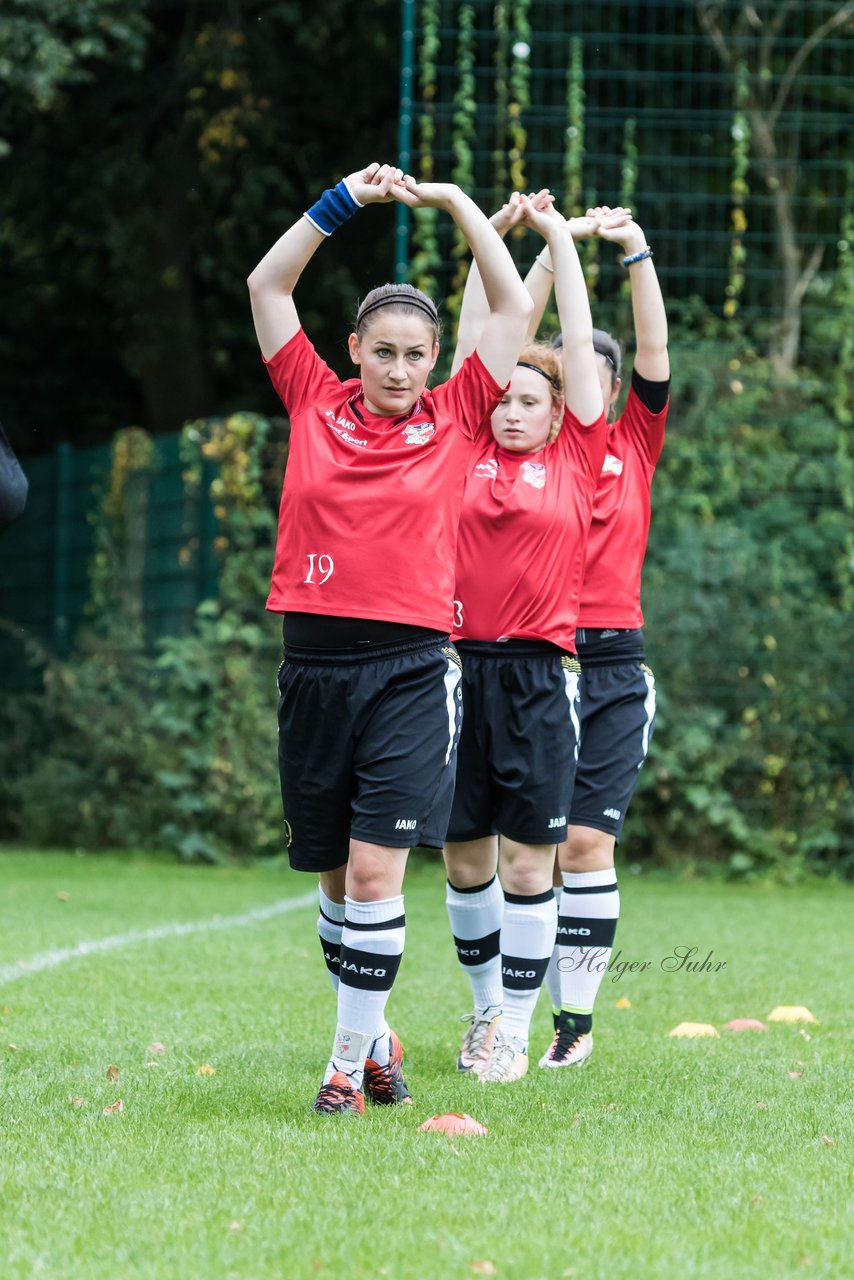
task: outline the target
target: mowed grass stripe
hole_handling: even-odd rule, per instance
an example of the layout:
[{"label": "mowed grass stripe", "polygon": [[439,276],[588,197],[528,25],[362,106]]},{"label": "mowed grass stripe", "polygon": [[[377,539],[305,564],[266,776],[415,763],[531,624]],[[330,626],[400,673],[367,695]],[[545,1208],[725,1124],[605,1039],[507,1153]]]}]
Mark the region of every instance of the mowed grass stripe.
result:
[{"label": "mowed grass stripe", "polygon": [[[491,1262],[498,1276],[519,1280],[559,1277],[841,1276],[847,1267],[850,1128],[845,1069],[851,891],[837,885],[771,890],[623,876],[619,943],[626,959],[651,960],[651,968],[605,984],[597,1007],[594,1060],[580,1072],[532,1072],[520,1085],[489,1090],[453,1072],[467,992],[451,949],[439,867],[414,864],[407,885],[408,948],[389,1012],[406,1045],[413,1110],[370,1110],[362,1119],[313,1116],[309,1109],[333,1032],[334,1000],[308,910],[232,931],[198,934],[86,958],[2,992],[0,1127],[0,1275],[14,1277],[302,1277],[471,1277],[473,1264]],[[86,886],[100,883],[102,933],[126,932],[170,898],[186,869],[151,863],[133,872],[114,859],[72,881],[54,946],[79,937],[72,912]],[[306,879],[253,871],[223,875],[198,868],[196,906],[221,915],[307,887]],[[733,1016],[764,1017],[776,1003],[804,1003],[821,1019],[818,1027],[772,1025],[768,1032],[691,1042],[668,1039],[667,1031],[683,1018],[722,1025]],[[469,1111],[491,1130],[485,1139],[452,1141],[416,1132],[421,1119],[448,1110]],[[18,939],[51,894],[62,864],[29,860],[26,903],[15,916]],[[663,973],[659,960],[681,944],[713,949],[728,965],[717,973]],[[531,1050],[540,1053],[550,1037],[548,1008],[540,1002]],[[815,951],[790,945],[806,918],[824,941]],[[100,1113],[119,1096],[125,1104],[121,1116]],[[163,1056],[146,1053],[155,1039],[167,1047]],[[121,1067],[117,1083],[105,1079],[109,1064]]]}]

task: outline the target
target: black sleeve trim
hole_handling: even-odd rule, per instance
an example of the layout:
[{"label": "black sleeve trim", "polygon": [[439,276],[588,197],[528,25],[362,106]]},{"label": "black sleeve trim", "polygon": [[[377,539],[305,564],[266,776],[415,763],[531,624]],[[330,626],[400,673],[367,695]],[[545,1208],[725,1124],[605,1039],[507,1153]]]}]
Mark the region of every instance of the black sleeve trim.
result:
[{"label": "black sleeve trim", "polygon": [[665,407],[668,401],[670,380],[658,381],[651,381],[646,379],[633,369],[631,382],[633,390],[648,411],[654,414],[660,413]]}]

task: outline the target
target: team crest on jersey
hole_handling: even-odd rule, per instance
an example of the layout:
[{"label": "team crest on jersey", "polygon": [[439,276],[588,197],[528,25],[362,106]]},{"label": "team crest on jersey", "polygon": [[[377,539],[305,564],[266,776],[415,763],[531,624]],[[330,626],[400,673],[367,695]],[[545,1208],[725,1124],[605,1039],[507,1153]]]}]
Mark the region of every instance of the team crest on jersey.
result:
[{"label": "team crest on jersey", "polygon": [[426,423],[419,425],[409,425],[404,428],[404,438],[406,444],[417,445],[424,445],[435,433],[435,423]]},{"label": "team crest on jersey", "polygon": [[497,459],[491,458],[484,462],[476,465],[473,472],[474,476],[481,478],[493,479],[497,477],[499,469]]},{"label": "team crest on jersey", "polygon": [[546,468],[544,464],[540,463],[535,463],[526,461],[522,464],[521,473],[522,480],[537,489],[544,489],[546,480]]},{"label": "team crest on jersey", "polygon": [[603,475],[611,473],[618,476],[622,473],[623,467],[622,460],[612,455],[606,453],[602,467],[601,474]]}]

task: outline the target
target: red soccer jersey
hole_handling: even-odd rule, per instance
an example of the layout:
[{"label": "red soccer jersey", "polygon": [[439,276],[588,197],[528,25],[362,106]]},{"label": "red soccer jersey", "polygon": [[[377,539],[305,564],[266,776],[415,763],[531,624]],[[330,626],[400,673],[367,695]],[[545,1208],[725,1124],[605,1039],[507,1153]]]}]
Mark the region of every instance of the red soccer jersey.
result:
[{"label": "red soccer jersey", "polygon": [[487,641],[506,639],[535,639],[549,642],[573,652],[581,582],[594,492],[605,452],[606,426],[604,414],[587,428],[565,411],[562,428],[556,440],[537,453],[520,454],[499,447],[492,437],[484,445],[469,476],[464,501],[457,558],[454,638]]},{"label": "red soccer jersey", "polygon": [[579,627],[632,629],[644,626],[641,605],[641,575],[649,533],[651,485],[655,468],[663,447],[667,406],[658,413],[649,411],[631,386],[623,414],[608,430],[606,453],[595,495],[578,622]]},{"label": "red soccer jersey", "polygon": [[291,424],[289,455],[280,507],[276,554],[267,608],[274,612],[292,611],[383,620],[450,632],[457,530],[467,471],[477,444],[503,392],[474,353],[450,381],[423,394],[410,413],[397,419],[376,415],[365,409],[360,380],[339,381],[301,330],[266,363],[273,385],[287,408]]}]

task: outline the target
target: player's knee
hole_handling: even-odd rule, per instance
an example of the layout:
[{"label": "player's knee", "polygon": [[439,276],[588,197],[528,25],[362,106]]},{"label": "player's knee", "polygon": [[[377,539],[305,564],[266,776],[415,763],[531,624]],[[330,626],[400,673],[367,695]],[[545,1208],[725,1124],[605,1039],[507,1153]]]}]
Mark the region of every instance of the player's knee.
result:
[{"label": "player's knee", "polygon": [[614,835],[591,828],[581,827],[572,827],[569,832],[568,839],[561,847],[561,865],[564,870],[576,872],[604,869],[613,865],[615,841]]},{"label": "player's knee", "polygon": [[383,847],[353,840],[351,844],[347,869],[346,890],[349,897],[362,902],[380,901],[400,894],[409,849]]}]

